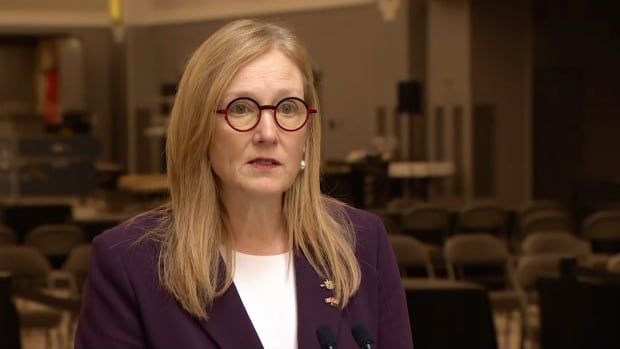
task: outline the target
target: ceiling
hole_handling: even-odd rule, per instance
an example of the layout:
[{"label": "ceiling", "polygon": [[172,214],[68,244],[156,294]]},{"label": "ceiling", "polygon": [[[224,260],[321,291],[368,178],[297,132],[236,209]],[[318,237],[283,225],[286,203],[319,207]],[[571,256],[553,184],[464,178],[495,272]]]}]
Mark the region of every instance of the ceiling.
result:
[{"label": "ceiling", "polygon": [[[371,3],[377,0],[114,0],[122,2],[123,10],[123,23],[131,25],[143,25],[188,22],[240,16],[248,16],[289,11],[298,11],[360,5]],[[110,0],[0,0],[0,27],[72,26],[109,26],[110,20],[108,9]]]},{"label": "ceiling", "polygon": [[0,11],[58,11],[65,11],[96,12],[107,11],[108,5],[108,0],[39,0],[0,0]]}]

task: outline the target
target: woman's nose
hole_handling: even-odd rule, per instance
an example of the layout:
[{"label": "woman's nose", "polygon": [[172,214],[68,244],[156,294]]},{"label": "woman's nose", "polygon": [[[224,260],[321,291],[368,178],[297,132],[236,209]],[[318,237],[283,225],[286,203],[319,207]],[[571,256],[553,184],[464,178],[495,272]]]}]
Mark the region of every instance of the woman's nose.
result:
[{"label": "woman's nose", "polygon": [[256,141],[260,143],[266,143],[270,144],[276,142],[278,137],[278,126],[275,120],[275,111],[273,110],[265,109],[261,111],[261,116],[258,124],[255,130],[256,132]]}]

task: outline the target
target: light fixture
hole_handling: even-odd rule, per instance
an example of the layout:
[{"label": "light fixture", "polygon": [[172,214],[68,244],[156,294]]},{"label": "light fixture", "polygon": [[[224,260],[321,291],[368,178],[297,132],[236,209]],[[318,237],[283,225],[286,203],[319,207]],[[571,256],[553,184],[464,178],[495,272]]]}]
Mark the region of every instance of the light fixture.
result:
[{"label": "light fixture", "polygon": [[377,0],[377,4],[380,11],[382,15],[383,20],[387,21],[391,21],[395,20],[398,8],[400,4],[400,0]]},{"label": "light fixture", "polygon": [[108,7],[111,25],[115,41],[119,43],[123,41],[124,37],[123,12],[123,0],[108,0]]}]

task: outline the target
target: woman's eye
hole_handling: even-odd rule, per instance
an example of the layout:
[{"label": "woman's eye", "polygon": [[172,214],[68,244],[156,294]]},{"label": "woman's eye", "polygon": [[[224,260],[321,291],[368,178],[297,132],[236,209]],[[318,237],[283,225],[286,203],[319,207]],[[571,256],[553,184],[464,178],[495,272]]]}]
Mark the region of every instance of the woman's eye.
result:
[{"label": "woman's eye", "polygon": [[232,106],[231,105],[230,111],[235,114],[243,114],[247,112],[247,108],[245,105],[241,104],[236,104]]},{"label": "woman's eye", "polygon": [[296,108],[297,109],[294,103],[287,102],[280,105],[279,111],[284,112],[282,113],[290,114],[296,112]]}]

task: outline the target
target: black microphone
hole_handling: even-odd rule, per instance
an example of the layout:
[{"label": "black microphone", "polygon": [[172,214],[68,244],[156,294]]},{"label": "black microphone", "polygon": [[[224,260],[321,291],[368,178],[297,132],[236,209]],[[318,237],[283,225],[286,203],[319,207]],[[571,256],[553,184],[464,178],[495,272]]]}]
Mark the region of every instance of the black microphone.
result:
[{"label": "black microphone", "polygon": [[333,333],[330,328],[325,325],[320,325],[316,332],[317,337],[322,349],[337,349],[337,344],[336,339]]},{"label": "black microphone", "polygon": [[361,349],[374,349],[374,341],[370,333],[364,325],[360,323],[355,323],[352,328],[352,334],[355,340]]}]

